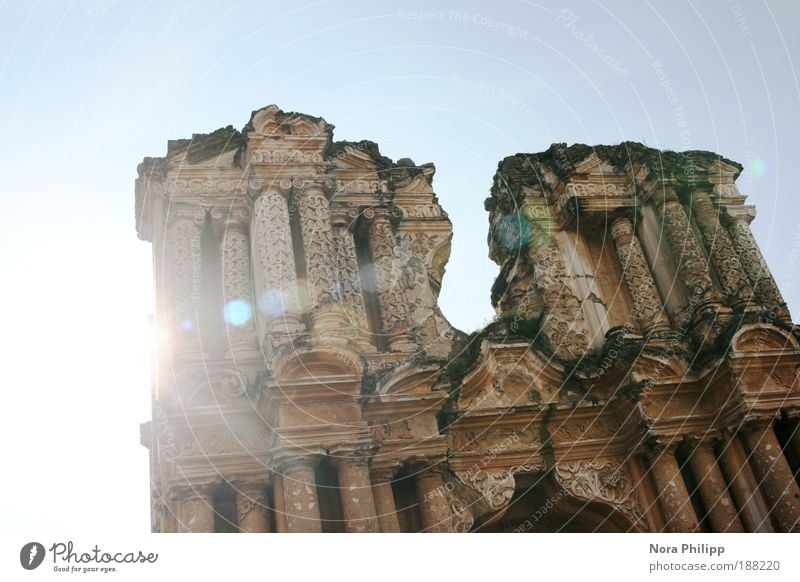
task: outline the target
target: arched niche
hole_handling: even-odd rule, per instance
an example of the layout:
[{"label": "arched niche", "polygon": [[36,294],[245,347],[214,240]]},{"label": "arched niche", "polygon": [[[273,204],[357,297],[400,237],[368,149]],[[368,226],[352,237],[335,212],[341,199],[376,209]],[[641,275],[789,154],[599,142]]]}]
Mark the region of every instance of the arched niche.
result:
[{"label": "arched niche", "polygon": [[522,475],[516,475],[517,487],[511,500],[499,519],[494,519],[475,525],[474,532],[525,533],[587,533],[594,532],[617,533],[643,531],[642,522],[636,522],[623,510],[611,503],[598,499],[591,500],[577,497],[560,486],[553,472]]},{"label": "arched niche", "polygon": [[339,378],[346,379],[360,379],[362,372],[362,361],[359,355],[350,351],[333,347],[327,347],[323,350],[311,348],[305,349],[298,349],[292,352],[281,354],[275,357],[272,368],[274,377],[279,381],[285,382],[290,381]]},{"label": "arched niche", "polygon": [[765,323],[759,323],[746,326],[742,328],[736,333],[732,339],[732,348],[734,352],[771,352],[787,350],[800,350],[800,343],[796,338],[787,332],[775,326]]},{"label": "arched niche", "polygon": [[433,387],[439,378],[443,367],[433,364],[419,367],[411,365],[401,365],[384,381],[379,384],[377,392],[381,399],[415,398],[431,396],[434,391]]}]

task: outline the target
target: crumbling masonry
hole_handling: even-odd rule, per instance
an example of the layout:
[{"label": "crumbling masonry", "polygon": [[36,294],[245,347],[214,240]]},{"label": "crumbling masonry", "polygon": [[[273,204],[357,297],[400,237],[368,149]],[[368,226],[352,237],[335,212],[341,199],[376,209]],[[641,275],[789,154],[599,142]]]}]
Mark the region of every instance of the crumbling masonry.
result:
[{"label": "crumbling masonry", "polygon": [[614,146],[554,145],[540,154],[517,154],[500,162],[488,200],[490,256],[501,268],[491,293],[498,317],[482,331],[467,335],[450,326],[436,303],[450,251],[451,225],[432,188],[435,166],[385,158],[373,142],[336,142],[326,120],[269,107],[256,111],[242,131],[230,128],[169,143],[166,157],[144,159],[136,185],[136,220],[139,238],[152,242],[156,298],[155,326],[167,335],[154,352],[152,418],[140,431],[150,459],[153,532],[798,531],[799,524],[800,337],[749,227],[755,212],[735,186],[742,166],[710,152],[661,152],[632,142]]}]

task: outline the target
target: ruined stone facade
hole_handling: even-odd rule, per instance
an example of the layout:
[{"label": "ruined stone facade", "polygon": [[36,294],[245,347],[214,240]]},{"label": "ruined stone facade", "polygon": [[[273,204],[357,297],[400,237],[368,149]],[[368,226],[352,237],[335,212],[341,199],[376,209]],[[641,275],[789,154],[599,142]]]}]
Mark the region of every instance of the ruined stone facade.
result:
[{"label": "ruined stone facade", "polygon": [[230,128],[169,143],[166,157],[144,159],[135,188],[138,237],[153,243],[158,328],[168,337],[154,352],[152,420],[141,427],[151,461],[152,529],[157,532],[795,531],[799,528],[800,337],[748,226],[755,213],[734,184],[742,166],[709,152],[659,152],[634,143],[598,147],[555,145],[541,154],[519,154],[501,161],[488,199],[490,256],[501,268],[491,294],[498,318],[484,329],[469,336],[451,327],[436,303],[450,249],[451,224],[432,190],[434,166],[383,157],[373,142],[336,142],[326,120],[268,107],[255,112],[242,132]]}]

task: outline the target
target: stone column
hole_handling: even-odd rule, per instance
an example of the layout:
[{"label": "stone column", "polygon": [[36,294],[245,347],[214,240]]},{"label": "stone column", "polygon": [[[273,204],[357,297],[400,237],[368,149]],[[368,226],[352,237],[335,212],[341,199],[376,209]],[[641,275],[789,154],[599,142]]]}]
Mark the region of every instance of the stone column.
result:
[{"label": "stone column", "polygon": [[328,199],[326,195],[326,183],[307,180],[303,181],[295,180],[294,194],[298,209],[300,227],[304,251],[310,311],[314,320],[314,330],[318,332],[338,332],[347,323],[344,314],[338,309],[339,299],[339,290],[336,257],[333,241],[332,225]]},{"label": "stone column", "polygon": [[720,450],[720,464],[730,489],[731,494],[739,509],[739,514],[748,532],[774,532],[769,518],[768,511],[751,471],[747,463],[746,456],[737,437],[730,435],[725,435]]},{"label": "stone column", "polygon": [[372,484],[377,516],[379,523],[381,532],[386,533],[395,533],[400,532],[400,527],[394,497],[392,486],[393,470],[374,470],[372,474]]},{"label": "stone column", "polygon": [[287,531],[297,533],[321,533],[321,523],[313,459],[299,457],[286,460],[279,466],[283,484]]},{"label": "stone column", "polygon": [[450,508],[448,504],[445,485],[441,472],[434,469],[416,475],[416,484],[417,494],[423,531],[439,533],[452,532],[452,518]]},{"label": "stone column", "polygon": [[345,457],[337,462],[341,504],[345,520],[345,525],[347,533],[375,533],[380,531],[371,484],[367,459],[360,457]]},{"label": "stone column", "polygon": [[276,184],[271,184],[268,189],[257,194],[253,204],[254,208],[250,232],[252,248],[253,274],[257,319],[259,326],[259,338],[266,346],[271,344],[267,341],[267,334],[282,336],[301,333],[304,328],[299,317],[298,286],[287,199],[292,183],[281,183],[280,187]]},{"label": "stone column", "polygon": [[640,243],[635,233],[633,223],[629,217],[619,217],[612,224],[611,231],[622,270],[623,278],[634,304],[634,316],[643,332],[647,334],[659,330],[668,330],[670,326],[667,320],[657,287]]},{"label": "stone column", "polygon": [[791,319],[787,306],[753,235],[749,225],[755,215],[755,209],[750,206],[726,206],[725,210],[730,236],[744,271],[752,284],[753,291],[758,302],[764,307],[774,311],[777,318],[788,323]]},{"label": "stone column", "polygon": [[407,301],[401,287],[402,266],[395,254],[395,238],[391,222],[391,213],[386,207],[364,210],[363,215],[366,221],[366,229],[376,280],[378,305],[384,333],[388,336],[388,346],[393,351],[414,351],[415,347],[409,327],[409,317]]},{"label": "stone column", "polygon": [[659,201],[663,220],[663,231],[666,236],[679,276],[683,281],[689,293],[689,304],[691,317],[699,312],[698,308],[713,304],[719,305],[720,298],[714,287],[710,272],[710,267],[697,239],[683,207],[673,186],[665,186],[663,199]]},{"label": "stone column", "polygon": [[738,516],[737,510],[727,488],[725,480],[717,463],[712,441],[693,442],[689,459],[692,471],[698,483],[699,492],[714,532],[744,532],[745,530]]},{"label": "stone column", "polygon": [[282,475],[276,474],[272,474],[273,494],[275,505],[275,528],[278,533],[286,533],[288,529],[286,514],[286,506],[284,498],[284,488]]},{"label": "stone column", "polygon": [[223,311],[227,335],[225,343],[228,352],[244,356],[257,353],[257,338],[253,319],[255,315],[252,281],[250,253],[250,243],[246,228],[252,215],[246,207],[235,209],[214,209],[211,213],[212,224],[223,240],[221,244]]},{"label": "stone column", "polygon": [[179,505],[178,526],[180,533],[213,533],[215,529],[215,515],[211,488],[204,486],[182,488],[179,493]]},{"label": "stone column", "polygon": [[741,262],[728,233],[719,221],[719,215],[708,193],[701,190],[695,190],[692,194],[692,213],[699,229],[707,250],[715,267],[718,279],[722,287],[722,291],[733,306],[739,308],[746,307],[753,299],[753,289],[746,275],[742,269]]},{"label": "stone column", "polygon": [[675,458],[673,447],[662,448],[651,457],[651,469],[658,493],[658,498],[664,514],[665,530],[669,532],[693,532],[698,530],[699,523]]},{"label": "stone column", "polygon": [[374,345],[368,340],[371,332],[367,318],[362,288],[361,278],[357,254],[352,228],[358,216],[358,212],[354,209],[350,212],[340,209],[332,211],[333,239],[336,261],[337,289],[342,308],[348,322],[347,335],[351,336],[358,342],[360,346],[368,351],[374,351]]},{"label": "stone column", "polygon": [[792,431],[790,439],[790,444],[794,452],[796,458],[800,461],[800,419],[794,418],[791,423]]},{"label": "stone column", "polygon": [[754,423],[743,428],[743,436],[751,451],[751,463],[759,480],[759,484],[771,508],[770,512],[776,520],[781,530],[785,532],[800,532],[800,489],[788,464],[771,425],[767,423]]},{"label": "stone column", "polygon": [[172,332],[172,346],[177,353],[200,353],[201,349],[199,320],[201,297],[201,232],[205,219],[205,211],[188,206],[175,204],[170,210],[168,222],[165,253],[166,263],[163,270],[167,275],[167,292]]},{"label": "stone column", "polygon": [[236,502],[237,504],[238,525],[240,533],[265,533],[270,531],[269,516],[267,501],[264,488],[256,484],[246,484],[238,487]]}]

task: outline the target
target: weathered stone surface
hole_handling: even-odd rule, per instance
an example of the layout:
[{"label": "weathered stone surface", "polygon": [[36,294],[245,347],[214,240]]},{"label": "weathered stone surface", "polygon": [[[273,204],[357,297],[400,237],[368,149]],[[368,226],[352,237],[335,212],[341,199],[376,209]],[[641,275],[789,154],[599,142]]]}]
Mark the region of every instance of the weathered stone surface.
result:
[{"label": "weathered stone surface", "polygon": [[484,329],[467,335],[451,327],[437,305],[450,248],[452,227],[433,190],[434,165],[386,158],[373,141],[336,142],[325,119],[268,107],[254,112],[242,132],[230,128],[169,143],[166,157],[144,159],[136,184],[136,221],[138,236],[154,245],[158,327],[170,337],[157,352],[152,421],[142,426],[142,442],[151,452],[152,531],[328,532],[605,531],[796,531],[800,508],[789,447],[798,447],[781,424],[796,426],[800,412],[800,340],[748,226],[752,211],[734,185],[742,166],[709,152],[663,152],[630,142],[616,146],[554,145],[539,154],[516,154],[501,161],[488,199],[490,256],[501,268],[490,297],[499,317]]}]

